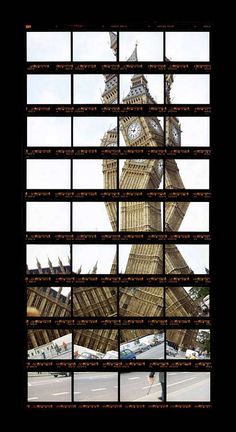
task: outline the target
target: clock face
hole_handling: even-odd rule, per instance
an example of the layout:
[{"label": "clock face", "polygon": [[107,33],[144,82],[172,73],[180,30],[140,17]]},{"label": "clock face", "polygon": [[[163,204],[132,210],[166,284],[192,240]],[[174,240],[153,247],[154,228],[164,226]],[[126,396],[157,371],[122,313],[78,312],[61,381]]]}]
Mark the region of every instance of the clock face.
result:
[{"label": "clock face", "polygon": [[179,133],[176,127],[173,127],[172,130],[172,136],[175,143],[178,143],[179,139]]},{"label": "clock face", "polygon": [[128,136],[130,140],[134,140],[135,139],[140,135],[141,131],[141,126],[139,122],[137,121],[133,122],[128,128]]},{"label": "clock face", "polygon": [[150,125],[152,129],[156,131],[157,132],[161,132],[161,129],[159,124],[153,119],[152,118],[149,122]]}]

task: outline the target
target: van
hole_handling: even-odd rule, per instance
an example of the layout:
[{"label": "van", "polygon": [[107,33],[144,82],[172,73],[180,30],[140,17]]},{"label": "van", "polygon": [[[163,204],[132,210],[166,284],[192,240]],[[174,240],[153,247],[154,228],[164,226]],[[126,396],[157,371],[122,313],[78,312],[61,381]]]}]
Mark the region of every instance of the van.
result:
[{"label": "van", "polygon": [[187,349],[185,353],[185,358],[190,359],[196,359],[198,358],[198,354],[197,351],[191,350],[192,349]]}]

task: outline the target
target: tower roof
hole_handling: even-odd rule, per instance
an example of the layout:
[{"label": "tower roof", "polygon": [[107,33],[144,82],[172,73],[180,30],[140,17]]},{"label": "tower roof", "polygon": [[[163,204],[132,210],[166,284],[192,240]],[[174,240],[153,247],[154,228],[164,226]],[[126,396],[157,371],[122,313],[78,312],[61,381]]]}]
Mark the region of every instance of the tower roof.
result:
[{"label": "tower roof", "polygon": [[117,37],[116,33],[112,32],[109,32],[110,39],[110,43],[111,47],[115,44],[117,43]]},{"label": "tower roof", "polygon": [[107,132],[112,133],[117,133],[117,126],[113,128],[108,130]]},{"label": "tower roof", "polygon": [[133,62],[138,61],[137,50],[137,44],[136,42],[134,50],[131,55],[127,60],[127,62]]}]

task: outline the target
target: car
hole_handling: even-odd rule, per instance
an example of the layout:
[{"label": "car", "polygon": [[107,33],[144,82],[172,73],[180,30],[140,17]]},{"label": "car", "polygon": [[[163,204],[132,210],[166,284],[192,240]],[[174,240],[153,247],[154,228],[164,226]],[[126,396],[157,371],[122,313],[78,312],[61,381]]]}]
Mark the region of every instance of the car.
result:
[{"label": "car", "polygon": [[136,360],[136,354],[132,351],[129,349],[125,349],[121,351],[120,352],[120,359],[123,360]]},{"label": "car", "polygon": [[132,351],[137,354],[141,353],[147,350],[148,348],[149,350],[149,346],[145,344],[141,343],[139,344],[138,344],[132,348]]},{"label": "car", "polygon": [[78,359],[84,359],[88,360],[87,359],[91,360],[94,359],[96,360],[100,358],[99,356],[92,354],[88,352],[85,351],[81,353],[77,358]]},{"label": "car", "polygon": [[57,377],[61,375],[67,377],[71,376],[70,375],[70,372],[52,372],[51,375],[54,375],[52,376]]},{"label": "car", "polygon": [[172,347],[167,345],[166,348],[166,355],[175,357],[177,355],[178,351]]}]

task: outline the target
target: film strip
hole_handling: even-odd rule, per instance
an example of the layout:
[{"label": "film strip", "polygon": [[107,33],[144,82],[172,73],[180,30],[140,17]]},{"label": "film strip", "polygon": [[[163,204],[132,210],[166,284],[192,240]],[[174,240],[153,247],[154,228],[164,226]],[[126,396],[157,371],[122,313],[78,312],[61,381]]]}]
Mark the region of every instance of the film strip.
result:
[{"label": "film strip", "polygon": [[[25,25],[26,49],[26,80],[24,157],[25,181],[24,204],[26,273],[25,278],[25,406],[29,409],[115,409],[212,408],[212,371],[211,262],[211,170],[210,122],[211,32],[210,26],[169,26],[156,23],[145,27],[102,27],[78,25],[45,29]],[[199,50],[190,55],[186,38],[198,45]],[[93,50],[95,36],[103,49]],[[185,45],[184,51],[179,52],[178,42]],[[126,46],[133,47],[127,55]]]}]

